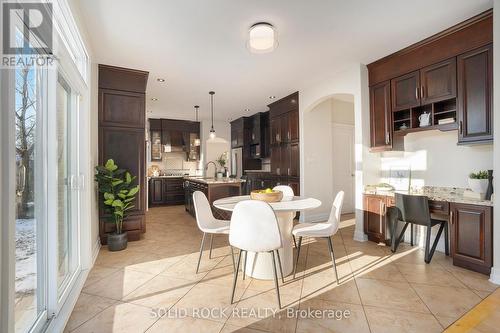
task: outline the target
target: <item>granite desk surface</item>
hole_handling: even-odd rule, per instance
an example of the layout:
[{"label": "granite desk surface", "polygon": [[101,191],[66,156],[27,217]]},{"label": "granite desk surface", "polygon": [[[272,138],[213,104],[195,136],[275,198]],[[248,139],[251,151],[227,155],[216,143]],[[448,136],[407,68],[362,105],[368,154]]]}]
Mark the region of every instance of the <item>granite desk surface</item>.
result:
[{"label": "granite desk surface", "polygon": [[364,193],[367,194],[389,196],[394,196],[395,192],[399,193],[417,195],[422,195],[427,196],[429,200],[450,202],[451,203],[459,203],[489,206],[493,207],[493,200],[488,200],[472,198],[463,195],[466,189],[460,188],[441,187],[431,186],[424,186],[423,188],[415,191],[381,191],[374,188],[365,188]]}]

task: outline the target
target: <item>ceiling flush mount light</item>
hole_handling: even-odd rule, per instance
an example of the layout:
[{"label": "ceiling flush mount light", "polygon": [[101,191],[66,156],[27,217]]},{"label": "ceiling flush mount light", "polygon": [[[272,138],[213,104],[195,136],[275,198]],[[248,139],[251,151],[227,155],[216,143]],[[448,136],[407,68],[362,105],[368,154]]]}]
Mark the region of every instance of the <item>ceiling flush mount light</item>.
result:
[{"label": "ceiling flush mount light", "polygon": [[[195,110],[195,121],[198,122],[198,118],[199,106],[197,105],[194,106]],[[201,142],[199,138],[196,138],[194,141],[194,146],[200,146],[201,144]]]},{"label": "ceiling flush mount light", "polygon": [[151,98],[152,101],[158,101],[158,98]]},{"label": "ceiling flush mount light", "polygon": [[216,135],[216,130],[215,132],[213,121],[214,117],[214,113],[213,98],[215,93],[214,91],[210,91],[209,94],[210,94],[211,104],[211,126],[210,133],[209,135],[210,139],[215,139]]},{"label": "ceiling flush mount light", "polygon": [[161,78],[157,78],[157,81],[162,83],[165,82],[165,79]]},{"label": "ceiling flush mount light", "polygon": [[274,26],[266,22],[258,22],[251,26],[248,33],[247,48],[253,53],[265,53],[272,52],[278,45],[277,32]]}]

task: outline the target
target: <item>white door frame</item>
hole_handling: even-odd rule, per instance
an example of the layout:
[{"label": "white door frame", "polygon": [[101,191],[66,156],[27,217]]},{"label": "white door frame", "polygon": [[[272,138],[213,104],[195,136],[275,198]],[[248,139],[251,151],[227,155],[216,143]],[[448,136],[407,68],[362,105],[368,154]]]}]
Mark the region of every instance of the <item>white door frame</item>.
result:
[{"label": "white door frame", "polygon": [[[354,158],[355,150],[354,152],[355,146],[355,139],[354,134],[355,128],[354,124],[348,124],[332,122],[332,141],[336,129],[341,130],[348,130],[351,134],[352,147],[351,156],[351,163],[352,161],[351,170],[351,174],[354,175],[355,165],[354,166],[355,161]],[[351,178],[351,191],[350,191],[352,195],[351,200],[352,213],[354,213],[356,208],[355,207],[355,178],[353,175]],[[332,163],[332,180],[334,180],[334,173],[335,163]],[[332,149],[334,145],[332,142]],[[332,152],[332,158],[333,156],[333,150]],[[336,195],[336,193],[333,194]]]}]

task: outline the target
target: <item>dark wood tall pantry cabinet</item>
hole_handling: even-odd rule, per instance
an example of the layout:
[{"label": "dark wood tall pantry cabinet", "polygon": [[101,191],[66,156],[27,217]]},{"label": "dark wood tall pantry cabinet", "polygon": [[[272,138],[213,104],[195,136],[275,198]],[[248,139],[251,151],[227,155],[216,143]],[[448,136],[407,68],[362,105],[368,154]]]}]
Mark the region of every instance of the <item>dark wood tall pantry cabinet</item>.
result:
[{"label": "dark wood tall pantry cabinet", "polygon": [[[148,77],[148,72],[104,65],[99,65],[99,99],[98,103],[99,125],[99,164],[103,164],[109,159],[113,159],[118,166],[128,170],[137,177],[136,182],[141,186],[130,215],[124,222],[124,228],[128,233],[128,240],[138,240],[141,233],[145,233],[145,211],[146,207],[145,182],[145,169],[146,165],[145,156],[145,93]],[[105,213],[103,207],[99,206],[99,234],[102,245],[107,243],[107,234],[115,230],[114,224],[105,222],[108,217]]]}]

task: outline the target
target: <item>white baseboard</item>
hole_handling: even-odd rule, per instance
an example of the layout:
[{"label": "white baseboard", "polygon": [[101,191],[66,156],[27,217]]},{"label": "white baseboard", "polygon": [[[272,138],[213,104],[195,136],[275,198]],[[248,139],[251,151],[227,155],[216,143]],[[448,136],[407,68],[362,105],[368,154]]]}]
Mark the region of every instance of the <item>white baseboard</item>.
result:
[{"label": "white baseboard", "polygon": [[95,243],[92,251],[91,268],[94,265],[100,250],[101,246],[100,240],[98,236]]},{"label": "white baseboard", "polygon": [[500,267],[492,267],[490,275],[490,279],[489,280],[490,282],[495,284],[500,285]]}]

